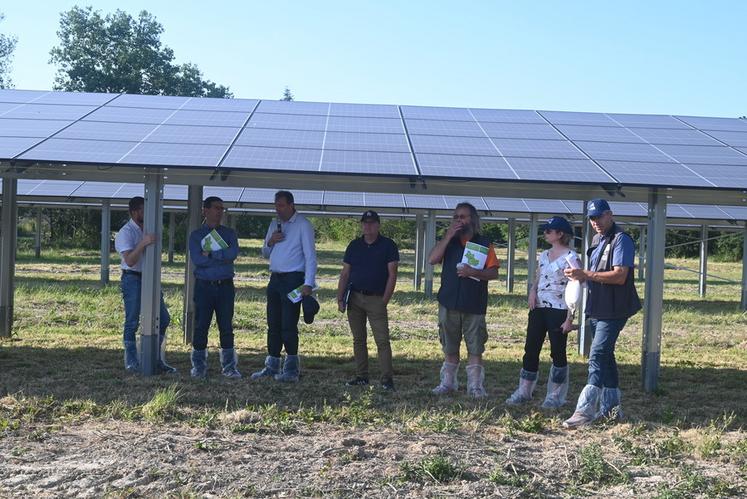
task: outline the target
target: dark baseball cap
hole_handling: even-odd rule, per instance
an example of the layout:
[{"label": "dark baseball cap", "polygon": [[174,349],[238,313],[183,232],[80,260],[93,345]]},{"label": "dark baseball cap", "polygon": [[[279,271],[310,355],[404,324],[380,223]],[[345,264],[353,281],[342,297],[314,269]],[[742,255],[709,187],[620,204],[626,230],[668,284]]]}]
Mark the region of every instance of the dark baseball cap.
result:
[{"label": "dark baseball cap", "polygon": [[361,222],[375,222],[380,223],[380,218],[378,214],[374,211],[372,210],[366,210],[368,211],[364,212],[361,218]]},{"label": "dark baseball cap", "polygon": [[320,306],[317,300],[311,295],[307,295],[302,297],[303,319],[306,324],[311,324],[314,320],[314,316],[320,311]]},{"label": "dark baseball cap", "polygon": [[555,230],[563,232],[568,234],[573,235],[573,229],[569,221],[563,217],[559,216],[554,216],[548,219],[546,223],[541,226],[541,230]]},{"label": "dark baseball cap", "polygon": [[606,211],[611,211],[609,204],[606,200],[602,199],[594,199],[589,201],[587,205],[587,217],[597,217],[602,215]]}]

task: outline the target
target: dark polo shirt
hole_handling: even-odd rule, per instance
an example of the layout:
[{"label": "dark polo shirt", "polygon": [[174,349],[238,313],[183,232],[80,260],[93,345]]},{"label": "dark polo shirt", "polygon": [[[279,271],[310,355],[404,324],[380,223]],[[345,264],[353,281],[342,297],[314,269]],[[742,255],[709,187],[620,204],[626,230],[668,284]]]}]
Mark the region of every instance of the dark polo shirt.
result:
[{"label": "dark polo shirt", "polygon": [[349,282],[352,290],[370,294],[383,295],[385,290],[388,277],[388,263],[399,260],[399,254],[397,246],[392,239],[380,235],[372,244],[367,244],[362,236],[351,241],[344,254],[343,262],[350,265],[351,269]]}]

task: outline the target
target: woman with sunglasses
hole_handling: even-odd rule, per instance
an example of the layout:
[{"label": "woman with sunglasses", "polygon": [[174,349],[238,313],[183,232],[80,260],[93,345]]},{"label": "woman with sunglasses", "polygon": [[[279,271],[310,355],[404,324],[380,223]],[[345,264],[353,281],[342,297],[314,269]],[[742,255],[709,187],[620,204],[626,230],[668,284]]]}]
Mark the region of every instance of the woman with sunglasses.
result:
[{"label": "woman with sunglasses", "polygon": [[556,216],[551,218],[542,226],[545,241],[552,246],[541,253],[537,272],[528,296],[529,311],[525,351],[518,387],[505,402],[510,405],[517,405],[531,400],[539,373],[539,357],[546,334],[550,339],[552,365],[549,376],[546,396],[542,408],[557,408],[565,404],[568,387],[568,369],[566,351],[567,333],[572,330],[572,312],[568,310],[564,296],[569,279],[564,275],[564,269],[573,266],[580,266],[580,261],[576,252],[570,247],[574,236],[571,224],[564,217]]}]

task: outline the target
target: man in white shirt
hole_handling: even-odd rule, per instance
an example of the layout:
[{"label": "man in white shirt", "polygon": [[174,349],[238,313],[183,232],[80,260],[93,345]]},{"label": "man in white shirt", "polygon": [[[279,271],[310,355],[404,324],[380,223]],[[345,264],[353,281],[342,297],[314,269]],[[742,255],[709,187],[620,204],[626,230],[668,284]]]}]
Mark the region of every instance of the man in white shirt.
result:
[{"label": "man in white shirt", "polygon": [[[268,355],[263,369],[252,374],[252,379],[271,377],[278,381],[295,382],[299,380],[300,368],[298,352],[298,323],[302,302],[294,303],[287,297],[288,293],[300,287],[302,296],[311,295],[315,282],[317,266],[313,227],[309,221],[295,210],[293,194],[287,191],[278,191],[275,195],[275,207],[278,219],[272,222],[267,232],[262,250],[263,257],[269,258],[271,275],[267,290],[267,318],[268,328],[267,341]],[[281,370],[281,352],[284,347],[287,356]]]},{"label": "man in white shirt", "polygon": [[[139,324],[141,305],[142,258],[146,247],[155,242],[157,234],[143,234],[144,197],[137,196],[130,199],[128,206],[131,219],[120,229],[115,239],[115,247],[121,258],[121,267],[122,271],[121,286],[125,312],[125,317],[123,338],[124,348],[124,362],[126,371],[134,373],[139,372],[140,366],[137,349],[136,334]],[[166,330],[170,322],[170,317],[161,294],[160,309],[160,318],[159,345],[163,346],[166,336]],[[157,366],[159,373],[175,373],[176,369],[165,363],[162,347]]]}]

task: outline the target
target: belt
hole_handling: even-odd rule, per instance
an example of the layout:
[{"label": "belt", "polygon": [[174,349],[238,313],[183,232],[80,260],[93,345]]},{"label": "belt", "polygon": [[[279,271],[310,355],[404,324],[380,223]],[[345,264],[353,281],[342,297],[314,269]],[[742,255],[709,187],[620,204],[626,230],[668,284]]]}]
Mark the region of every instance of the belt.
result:
[{"label": "belt", "polygon": [[122,274],[125,275],[129,274],[134,275],[138,277],[141,277],[143,272],[137,271],[126,269],[122,269]]},{"label": "belt", "polygon": [[305,272],[303,271],[293,271],[289,272],[271,272],[272,275],[283,276],[294,274],[302,274]]},{"label": "belt", "polygon": [[358,290],[356,289],[352,291],[368,296],[383,296],[383,293],[376,292],[364,290]]},{"label": "belt", "polygon": [[231,278],[226,278],[228,279],[209,280],[201,279],[197,279],[197,280],[212,286],[220,286],[226,284],[233,283],[233,279]]}]

